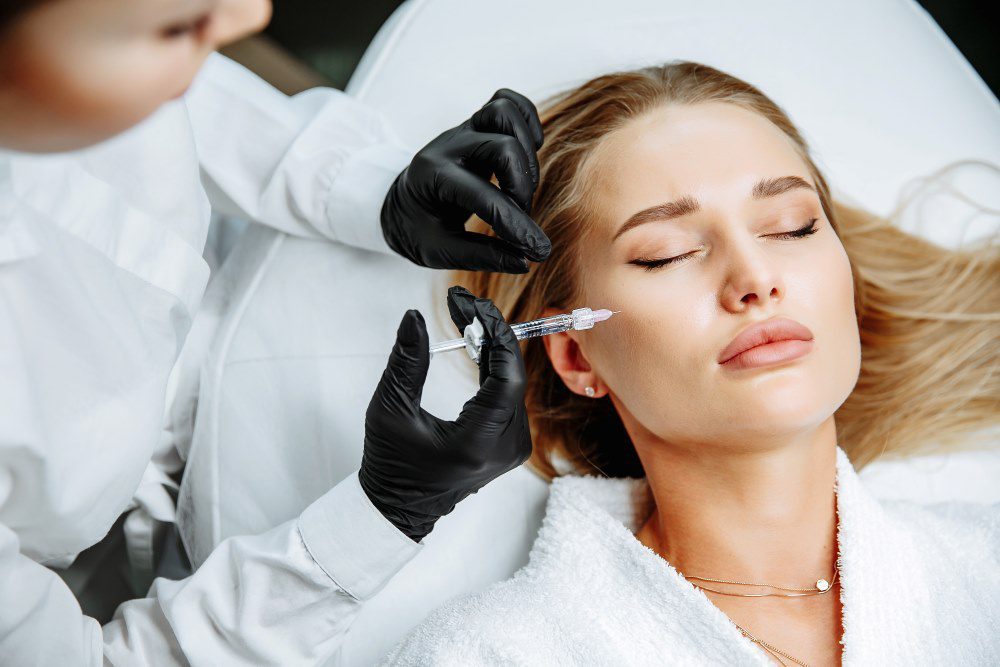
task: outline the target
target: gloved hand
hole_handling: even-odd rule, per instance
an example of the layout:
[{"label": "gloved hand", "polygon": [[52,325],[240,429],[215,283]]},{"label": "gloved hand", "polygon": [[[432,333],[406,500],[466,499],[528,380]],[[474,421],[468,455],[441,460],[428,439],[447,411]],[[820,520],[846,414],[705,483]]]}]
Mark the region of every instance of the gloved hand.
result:
[{"label": "gloved hand", "polygon": [[[542,131],[535,106],[525,97],[509,89],[502,89],[467,121],[435,138],[416,155],[391,186],[381,209],[381,226],[388,245],[396,252],[417,264],[431,268],[525,273],[528,269],[526,258],[536,262],[545,260],[551,252],[551,244],[547,236],[529,216],[531,201],[540,176],[536,152],[543,142]],[[465,231],[464,224],[473,212],[493,227],[499,239]],[[488,181],[493,173],[501,184],[499,189]]]},{"label": "gloved hand", "polygon": [[399,327],[396,344],[366,414],[364,450],[359,475],[361,485],[374,505],[398,528],[417,543],[432,530],[436,520],[452,511],[456,504],[502,474],[522,464],[531,455],[532,445],[524,403],[525,371],[517,340],[495,305],[489,299],[477,299],[462,287],[449,290],[449,310],[460,331],[477,316],[486,330],[480,363],[480,391],[465,404],[456,422],[443,421],[420,408],[421,395],[429,364],[429,341],[424,320],[418,310],[407,311]]}]

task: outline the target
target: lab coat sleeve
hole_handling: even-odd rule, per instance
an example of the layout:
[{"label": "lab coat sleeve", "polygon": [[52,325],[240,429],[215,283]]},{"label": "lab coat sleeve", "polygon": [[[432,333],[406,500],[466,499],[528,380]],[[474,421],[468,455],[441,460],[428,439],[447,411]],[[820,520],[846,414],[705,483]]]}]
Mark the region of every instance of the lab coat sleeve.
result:
[{"label": "lab coat sleeve", "polygon": [[378,216],[389,186],[416,153],[403,145],[381,114],[339,90],[319,87],[290,97],[278,91],[245,68],[218,54],[211,55],[185,97],[206,189],[215,210],[228,215],[265,224],[291,234],[311,238],[325,238],[376,251],[391,253],[383,237]]},{"label": "lab coat sleeve", "polygon": [[323,664],[333,657],[363,601],[375,595],[421,548],[388,522],[368,500],[354,473],[306,509],[300,517],[259,536],[230,538],[222,542],[194,575],[179,581],[156,579],[147,597],[121,604],[112,621],[102,628],[96,621],[83,615],[72,593],[54,573],[19,552],[17,535],[0,524],[0,630],[0,651],[4,664],[214,664]]}]

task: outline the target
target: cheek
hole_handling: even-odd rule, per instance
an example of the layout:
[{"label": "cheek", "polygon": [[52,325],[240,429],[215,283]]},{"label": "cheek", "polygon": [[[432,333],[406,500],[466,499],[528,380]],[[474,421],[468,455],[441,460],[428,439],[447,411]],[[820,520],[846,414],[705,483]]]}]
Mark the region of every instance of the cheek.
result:
[{"label": "cheek", "polygon": [[818,356],[821,364],[818,381],[823,381],[832,393],[831,399],[839,398],[838,404],[847,398],[855,385],[860,371],[861,345],[854,300],[854,286],[849,259],[841,243],[834,238],[830,252],[826,253],[817,265],[822,267],[822,272],[811,268],[808,274],[814,282],[813,289],[815,296],[810,303],[806,304],[815,315],[818,331],[814,332],[822,347],[822,354]]},{"label": "cheek", "polygon": [[853,342],[857,346],[859,338],[854,303],[854,288],[849,258],[843,246],[835,235],[831,233],[817,252],[810,252],[794,265],[794,272],[789,273],[785,280],[787,310],[794,316],[798,313],[811,319],[810,324],[819,343],[841,351]]},{"label": "cheek", "polygon": [[34,49],[31,56],[21,59],[11,79],[28,114],[35,110],[36,128],[62,137],[68,148],[80,147],[106,139],[131,127],[149,116],[161,105],[186,87],[200,64],[198,54],[137,44],[119,49],[79,49],[71,53],[57,49]]},{"label": "cheek", "polygon": [[713,290],[703,287],[694,288],[689,281],[681,291],[668,279],[638,270],[627,269],[617,277],[586,296],[589,302],[618,311],[604,328],[596,327],[583,343],[585,354],[600,378],[633,413],[641,417],[662,411],[664,405],[680,405],[684,401],[677,394],[680,387],[690,387],[706,374],[698,369],[712,343],[703,336],[691,333],[708,331],[713,317],[717,317]]}]

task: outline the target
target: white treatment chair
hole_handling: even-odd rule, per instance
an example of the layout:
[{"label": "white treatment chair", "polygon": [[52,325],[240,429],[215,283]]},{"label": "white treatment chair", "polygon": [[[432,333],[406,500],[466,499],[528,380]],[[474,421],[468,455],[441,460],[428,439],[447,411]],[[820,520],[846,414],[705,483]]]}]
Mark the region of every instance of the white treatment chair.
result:
[{"label": "white treatment chair", "polygon": [[[602,73],[675,59],[701,61],[751,81],[782,105],[806,135],[837,196],[887,215],[916,180],[956,160],[1000,161],[1000,106],[981,80],[933,21],[912,0],[818,2],[795,0],[749,3],[733,0],[704,0],[696,3],[667,0],[508,0],[500,4],[465,0],[414,0],[403,5],[377,35],[351,81],[347,91],[387,114],[414,151],[442,131],[463,121],[501,87],[511,87],[540,103],[547,96]],[[289,519],[359,466],[362,447],[364,412],[383,368],[404,310],[419,307],[430,322],[432,341],[454,336],[444,305],[447,274],[419,268],[402,259],[252,228],[243,235],[210,287],[181,368],[172,426],[190,461],[182,492],[182,531],[196,565],[223,537],[260,532]],[[452,596],[477,591],[524,565],[545,506],[546,484],[523,467],[509,473],[459,505],[426,539],[427,547],[381,593],[365,605],[338,657],[343,664],[371,664],[431,610]],[[987,452],[904,463],[876,463],[864,472],[878,494],[923,500],[1000,501],[1000,456]],[[952,248],[994,230],[996,221],[977,216],[955,195],[937,190],[904,225]],[[453,418],[476,387],[472,364],[459,352],[433,360],[423,406],[441,417]],[[957,170],[945,179],[954,189],[998,210],[996,173],[970,166]]]}]

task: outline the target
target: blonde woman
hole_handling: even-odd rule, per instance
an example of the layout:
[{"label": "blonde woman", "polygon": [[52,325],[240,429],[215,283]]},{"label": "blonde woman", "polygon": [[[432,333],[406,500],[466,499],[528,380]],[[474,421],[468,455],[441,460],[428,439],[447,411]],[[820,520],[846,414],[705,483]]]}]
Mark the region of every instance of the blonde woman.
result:
[{"label": "blonde woman", "polygon": [[[511,579],[434,611],[387,659],[398,664],[801,664],[1000,664],[1000,507],[960,503],[926,505],[875,500],[861,484],[856,471],[885,453],[904,455],[952,445],[996,421],[998,401],[996,326],[1000,310],[997,248],[987,244],[961,252],[942,249],[834,200],[802,137],[782,110],[754,86],[704,65],[681,62],[597,78],[559,97],[542,114],[545,137],[532,213],[553,243],[552,259],[523,275],[461,274],[458,281],[497,304],[511,322],[583,305],[620,311],[595,329],[523,342],[527,381],[526,407],[535,443],[530,466],[553,481],[546,517],[527,565]],[[459,326],[472,317],[473,294],[464,294],[466,308],[452,313]]]}]

